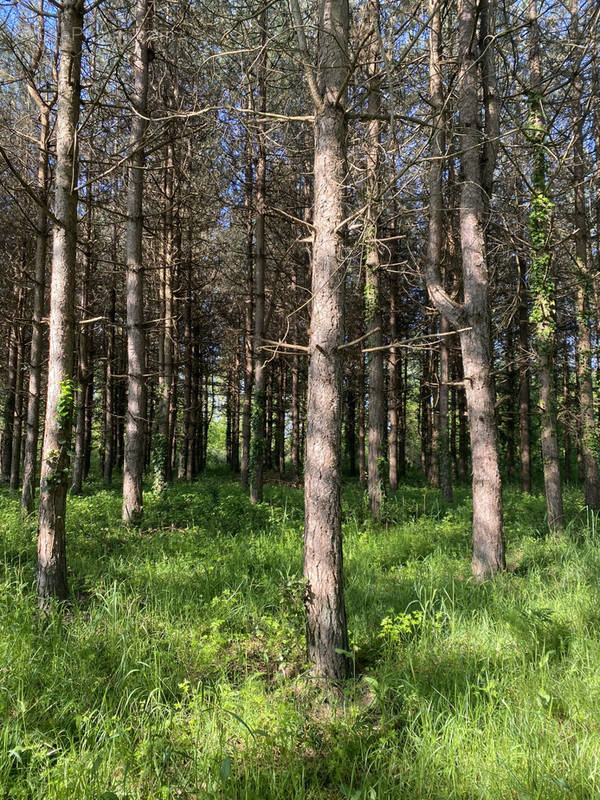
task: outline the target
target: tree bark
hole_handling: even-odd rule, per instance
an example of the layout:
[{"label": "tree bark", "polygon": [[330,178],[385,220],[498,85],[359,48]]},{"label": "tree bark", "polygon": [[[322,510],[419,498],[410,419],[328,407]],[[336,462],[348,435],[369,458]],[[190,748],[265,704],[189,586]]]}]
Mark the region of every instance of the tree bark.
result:
[{"label": "tree bark", "polygon": [[526,268],[525,260],[522,255],[518,255],[518,293],[519,335],[519,425],[520,447],[520,477],[521,491],[525,493],[531,493],[531,456],[530,433],[530,370],[529,347],[529,315],[527,301]]},{"label": "tree bark", "polygon": [[[341,517],[341,441],[342,379],[340,346],[343,341],[343,245],[342,234],[344,179],[345,168],[344,83],[348,69],[347,54],[349,9],[346,0],[321,0],[319,7],[318,46],[318,71],[308,73],[315,109],[314,134],[314,232],[312,278],[312,305],[310,330],[306,430],[304,562],[307,653],[315,674],[332,680],[346,677],[348,641],[343,585]],[[292,5],[301,50],[304,37],[298,6],[294,1]]]},{"label": "tree bark", "polygon": [[145,158],[143,147],[146,125],[148,82],[148,57],[147,38],[149,9],[147,0],[136,0],[136,32],[134,58],[134,92],[132,100],[135,111],[132,118],[130,143],[131,153],[128,174],[127,207],[127,269],[126,286],[127,308],[127,365],[128,381],[126,423],[126,439],[123,470],[123,491],[122,520],[127,523],[135,523],[141,520],[143,513],[142,481],[144,468],[145,400],[144,372],[145,366],[145,346],[143,302],[143,258],[142,247],[144,170]]},{"label": "tree bark", "polygon": [[534,327],[540,389],[539,403],[541,420],[541,441],[548,524],[552,531],[557,532],[565,527],[560,473],[553,371],[555,355],[555,324],[556,292],[554,282],[550,277],[551,265],[550,221],[552,204],[548,196],[546,179],[545,128],[542,107],[541,82],[541,70],[538,21],[536,0],[530,0],[528,9],[530,29],[529,56],[530,78],[530,118],[527,131],[533,154],[533,192],[528,226],[532,251],[530,270],[530,285],[533,302],[531,316]]},{"label": "tree bark", "polygon": [[43,442],[38,527],[37,589],[40,608],[45,610],[51,597],[64,599],[68,593],[65,528],[66,500],[73,405],[73,383],[74,287],[77,233],[77,207],[78,199],[76,187],[78,169],[77,134],[80,106],[80,84],[83,19],[83,0],[67,0],[59,9],[60,33],[60,59],[56,129],[55,202],[54,212],[59,224],[54,229],[50,309],[48,381],[44,438]]},{"label": "tree bark", "polygon": [[[265,315],[265,279],[266,257],[265,229],[266,203],[266,146],[264,122],[260,121],[257,126],[258,152],[256,171],[256,203],[255,248],[254,339],[253,343],[254,359],[254,372],[250,482],[250,503],[255,504],[263,501],[263,476],[266,444],[265,431],[266,398],[264,353],[261,349],[264,335]],[[260,14],[261,42],[261,53],[258,64],[259,113],[265,114],[267,105],[266,71],[267,63],[267,11],[265,6]]]},{"label": "tree bark", "polygon": [[571,20],[571,38],[575,45],[573,49],[573,76],[572,83],[573,99],[572,110],[574,125],[574,162],[573,169],[574,191],[575,251],[576,260],[575,269],[577,285],[577,306],[579,405],[582,450],[584,474],[584,495],[586,505],[596,511],[600,503],[598,469],[593,449],[597,440],[594,417],[592,371],[592,354],[590,297],[592,290],[592,282],[588,262],[588,229],[585,200],[585,177],[583,86],[579,26],[579,0],[571,0],[570,6]]},{"label": "tree bark", "polygon": [[[368,346],[381,348],[383,341],[381,307],[380,264],[378,233],[379,217],[380,123],[377,117],[380,111],[381,76],[379,50],[379,0],[369,0],[367,8],[367,23],[371,29],[371,35],[367,68],[368,91],[367,112],[372,118],[367,124],[366,189],[367,193],[365,223],[366,258],[365,263],[365,324],[368,332],[375,331],[367,338]],[[368,353],[368,448],[367,471],[369,504],[372,517],[378,520],[381,516],[384,499],[384,484],[383,480],[385,415],[383,351],[379,349]]]},{"label": "tree bark", "polygon": [[[443,153],[443,89],[440,57],[441,23],[438,4],[432,0],[432,19],[430,43],[430,90],[434,114],[430,184],[430,228],[427,267],[427,280],[430,296],[438,309],[460,333],[471,444],[473,507],[473,547],[472,572],[477,580],[492,576],[505,567],[501,486],[496,427],[489,306],[489,284],[484,231],[485,204],[483,194],[484,183],[489,196],[493,169],[494,150],[489,144],[496,121],[489,108],[490,86],[489,63],[481,76],[486,104],[486,140],[482,141],[478,126],[480,81],[478,76],[479,62],[475,52],[478,12],[476,0],[459,0],[458,97],[463,177],[459,216],[464,296],[463,305],[452,299],[444,289],[437,260],[442,234],[441,157]],[[492,49],[491,26],[493,11],[487,3],[479,34],[487,51]]]},{"label": "tree bark", "polygon": [[[41,386],[41,370],[44,357],[43,346],[44,330],[43,326],[46,276],[46,262],[48,243],[48,226],[46,212],[41,204],[37,209],[36,224],[36,245],[33,302],[32,335],[30,347],[25,436],[21,506],[23,513],[30,514],[34,509],[34,490],[37,467]],[[47,201],[48,191],[49,129],[50,108],[40,99],[40,126],[37,179],[37,191],[44,205]]]}]

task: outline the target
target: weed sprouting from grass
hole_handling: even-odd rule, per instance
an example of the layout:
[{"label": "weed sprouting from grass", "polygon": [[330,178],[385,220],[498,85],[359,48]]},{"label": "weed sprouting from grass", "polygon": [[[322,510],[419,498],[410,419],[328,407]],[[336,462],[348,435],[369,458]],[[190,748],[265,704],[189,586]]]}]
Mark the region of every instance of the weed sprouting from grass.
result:
[{"label": "weed sprouting from grass", "polygon": [[302,556],[303,496],[299,489],[267,485],[264,503],[252,507],[238,485],[222,475],[210,475],[195,484],[170,487],[159,497],[148,497],[143,530],[121,527],[119,494],[93,486],[70,501],[68,523],[72,597],[68,608],[52,612],[42,628],[37,621],[34,586],[35,520],[21,521],[17,501],[6,492],[0,494],[1,565],[0,572],[0,797],[93,800],[176,798],[426,798],[441,800],[453,798],[592,798],[600,795],[600,632],[598,519],[582,508],[580,494],[569,488],[565,504],[570,519],[567,536],[558,541],[544,535],[544,498],[505,492],[509,571],[493,582],[477,585],[470,580],[470,500],[464,491],[446,508],[435,490],[407,485],[389,498],[381,526],[368,521],[361,490],[353,483],[344,488],[346,593],[354,674],[339,702],[333,703],[307,675],[304,648]]}]

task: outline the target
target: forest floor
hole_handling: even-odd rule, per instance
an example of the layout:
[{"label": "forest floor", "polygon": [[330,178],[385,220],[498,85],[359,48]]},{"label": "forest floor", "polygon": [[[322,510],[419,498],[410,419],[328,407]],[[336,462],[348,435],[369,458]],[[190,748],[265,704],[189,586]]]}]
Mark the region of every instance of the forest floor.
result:
[{"label": "forest floor", "polygon": [[91,483],[83,496],[69,499],[68,552],[72,601],[42,625],[37,617],[34,590],[35,520],[20,522],[17,497],[0,492],[0,797],[15,800],[146,800],[212,798],[326,798],[434,800],[599,798],[600,794],[600,526],[581,507],[581,495],[567,489],[568,531],[561,541],[546,536],[543,497],[504,492],[509,570],[495,581],[476,586],[470,579],[470,499],[462,489],[451,506],[444,507],[436,491],[415,485],[403,487],[387,502],[385,525],[370,524],[363,494],[354,483],[344,487],[346,597],[352,647],[352,677],[336,699],[307,677],[304,650],[301,565],[303,513],[301,491],[284,485],[267,486],[264,504],[253,508],[232,477],[215,473],[191,485],[175,485],[158,498],[147,493],[143,531],[121,527],[119,494]]}]

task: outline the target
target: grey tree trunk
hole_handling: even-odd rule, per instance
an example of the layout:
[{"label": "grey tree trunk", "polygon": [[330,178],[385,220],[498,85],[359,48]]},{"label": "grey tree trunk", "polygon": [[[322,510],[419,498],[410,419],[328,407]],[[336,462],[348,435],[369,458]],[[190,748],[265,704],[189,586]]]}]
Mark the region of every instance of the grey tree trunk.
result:
[{"label": "grey tree trunk", "polygon": [[80,83],[83,18],[83,0],[67,0],[60,8],[60,65],[58,83],[58,102],[56,126],[55,215],[60,224],[54,230],[51,284],[49,338],[48,383],[40,485],[37,561],[37,589],[40,608],[46,609],[50,598],[64,599],[67,594],[67,574],[65,524],[74,389],[73,384],[74,285],[77,233],[77,194],[76,185],[78,169],[77,134],[80,106]]},{"label": "grey tree trunk", "polygon": [[143,304],[143,262],[142,249],[144,169],[145,158],[143,147],[145,133],[148,86],[148,53],[147,42],[148,20],[148,0],[136,0],[136,33],[134,57],[134,91],[132,99],[135,111],[132,119],[130,142],[131,152],[128,173],[127,208],[127,264],[126,287],[127,309],[127,365],[128,381],[126,420],[125,427],[126,437],[123,470],[123,491],[122,520],[127,523],[135,523],[141,519],[143,512],[142,482],[144,467],[145,403],[144,373],[145,363],[145,346]]}]

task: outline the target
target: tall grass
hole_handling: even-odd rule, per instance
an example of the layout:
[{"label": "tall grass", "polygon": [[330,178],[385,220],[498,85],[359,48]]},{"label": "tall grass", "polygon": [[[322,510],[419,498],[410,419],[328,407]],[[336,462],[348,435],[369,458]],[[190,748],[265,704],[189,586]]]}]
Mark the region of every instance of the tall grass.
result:
[{"label": "tall grass", "polygon": [[505,497],[509,571],[495,581],[476,586],[470,579],[470,499],[465,491],[447,508],[433,489],[405,486],[388,501],[384,523],[372,526],[361,490],[351,483],[344,490],[345,566],[353,677],[335,701],[308,677],[304,656],[301,569],[302,493],[283,486],[268,486],[265,504],[252,508],[238,485],[223,476],[210,476],[197,483],[172,487],[160,497],[147,496],[143,530],[124,529],[119,523],[119,495],[91,486],[85,496],[70,498],[68,523],[71,601],[42,624],[37,617],[34,589],[35,526],[20,521],[17,500],[6,492],[0,495],[0,798],[108,800],[178,798],[326,798],[537,799],[600,797],[600,530],[574,490],[566,497],[570,528],[562,541],[546,537],[543,499],[508,490]]}]

